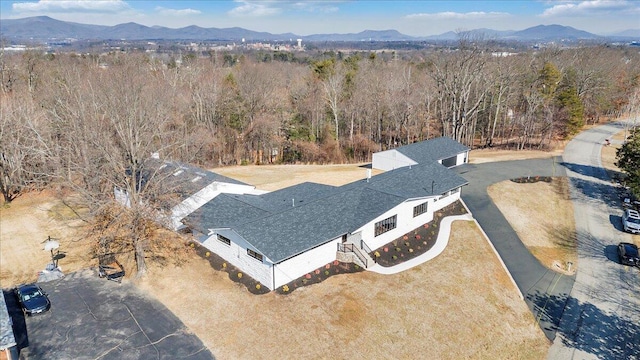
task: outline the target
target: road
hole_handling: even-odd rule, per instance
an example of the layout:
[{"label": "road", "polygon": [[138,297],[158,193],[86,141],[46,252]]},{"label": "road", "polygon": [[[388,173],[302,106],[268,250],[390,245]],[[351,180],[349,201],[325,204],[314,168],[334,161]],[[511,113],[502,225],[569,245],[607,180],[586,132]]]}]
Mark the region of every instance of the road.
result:
[{"label": "road", "polygon": [[623,123],[611,123],[582,132],[569,143],[564,152],[563,159],[570,180],[571,196],[574,203],[578,246],[578,265],[576,279],[558,328],[557,335],[548,355],[548,359],[640,359],[640,270],[618,264],[616,245],[622,241],[632,242],[632,235],[622,232],[621,216],[622,208],[616,190],[601,164],[600,152],[603,141],[623,129]]},{"label": "road", "polygon": [[503,215],[487,194],[487,187],[498,182],[519,177],[534,176],[565,176],[565,170],[560,164],[561,158],[546,159],[523,160],[476,164],[467,164],[454,169],[470,183],[462,190],[462,198],[490,240],[511,274],[526,303],[532,312],[536,321],[549,339],[553,340],[556,336],[556,330],[568,299],[575,278],[547,269],[529,252]]}]

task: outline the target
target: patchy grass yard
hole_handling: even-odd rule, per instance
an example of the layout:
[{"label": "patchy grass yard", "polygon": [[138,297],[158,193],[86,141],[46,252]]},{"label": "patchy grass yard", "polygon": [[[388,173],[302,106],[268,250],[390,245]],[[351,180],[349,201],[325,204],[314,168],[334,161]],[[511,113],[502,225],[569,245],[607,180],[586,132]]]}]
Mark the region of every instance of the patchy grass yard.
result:
[{"label": "patchy grass yard", "polygon": [[[550,269],[567,273],[575,273],[577,258],[575,223],[573,205],[569,197],[568,178],[553,178],[552,182],[518,183],[508,180],[493,185],[488,188],[489,195],[529,250],[540,262]],[[573,263],[571,270],[568,269],[568,261]]]},{"label": "patchy grass yard", "polygon": [[[368,272],[333,276],[321,283],[301,288],[284,297],[273,292],[263,295],[253,295],[242,285],[231,281],[226,272],[213,270],[208,261],[193,254],[179,266],[169,261],[165,265],[151,264],[147,278],[136,281],[138,286],[162,302],[184,322],[211,350],[218,359],[258,358],[355,358],[520,359],[545,359],[549,344],[480,231],[472,222],[455,222],[448,248],[434,260],[398,275],[381,275]],[[0,279],[4,288],[23,281],[32,281],[49,259],[41,244],[48,234],[61,240],[61,248],[68,256],[59,262],[65,272],[96,265],[87,257],[88,245],[79,236],[77,220],[69,219],[52,210],[62,206],[53,197],[42,194],[21,197],[0,212],[0,246],[2,257]],[[222,174],[253,184],[262,189],[272,190],[304,181],[340,185],[366,176],[366,168],[350,165],[324,166],[243,166],[215,170]]]}]

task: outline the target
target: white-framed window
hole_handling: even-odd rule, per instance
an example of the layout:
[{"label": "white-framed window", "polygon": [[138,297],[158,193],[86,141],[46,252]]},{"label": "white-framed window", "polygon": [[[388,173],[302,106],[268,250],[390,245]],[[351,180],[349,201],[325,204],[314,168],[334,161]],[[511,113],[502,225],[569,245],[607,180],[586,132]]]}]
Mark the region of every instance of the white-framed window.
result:
[{"label": "white-framed window", "polygon": [[260,261],[261,263],[263,260],[263,255],[256,252],[250,249],[247,249],[247,254],[252,257]]},{"label": "white-framed window", "polygon": [[222,235],[218,234],[217,235],[217,240],[225,244],[230,246],[231,242],[231,240]]},{"label": "white-framed window", "polygon": [[414,207],[413,210],[413,217],[416,217],[425,213],[428,211],[428,201]]},{"label": "white-framed window", "polygon": [[380,221],[375,224],[375,232],[374,236],[378,236],[391,230],[395,229],[397,225],[397,215],[388,218]]}]

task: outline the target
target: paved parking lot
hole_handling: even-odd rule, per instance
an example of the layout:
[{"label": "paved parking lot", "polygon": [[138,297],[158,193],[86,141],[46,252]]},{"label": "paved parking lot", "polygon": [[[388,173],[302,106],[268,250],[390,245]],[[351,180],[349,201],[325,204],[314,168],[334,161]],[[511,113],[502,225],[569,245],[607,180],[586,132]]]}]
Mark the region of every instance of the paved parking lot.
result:
[{"label": "paved parking lot", "polygon": [[[120,284],[99,278],[95,270],[84,270],[66,276],[64,279],[39,284],[48,294],[52,304],[51,309],[48,313],[32,317],[24,318],[18,308],[14,297],[5,291],[8,308],[13,320],[21,359],[215,359],[210,352],[196,336],[188,332],[182,322],[160,303],[129,284]],[[197,306],[197,304],[185,304],[185,306]]]}]

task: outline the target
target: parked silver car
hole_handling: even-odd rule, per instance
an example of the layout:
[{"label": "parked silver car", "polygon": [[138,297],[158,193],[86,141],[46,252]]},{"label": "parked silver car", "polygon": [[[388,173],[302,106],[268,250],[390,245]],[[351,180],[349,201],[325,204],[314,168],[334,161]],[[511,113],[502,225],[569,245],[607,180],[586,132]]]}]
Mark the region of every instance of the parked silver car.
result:
[{"label": "parked silver car", "polygon": [[632,209],[628,209],[624,211],[623,220],[623,227],[626,232],[635,233],[640,233],[640,213],[637,211]]}]

